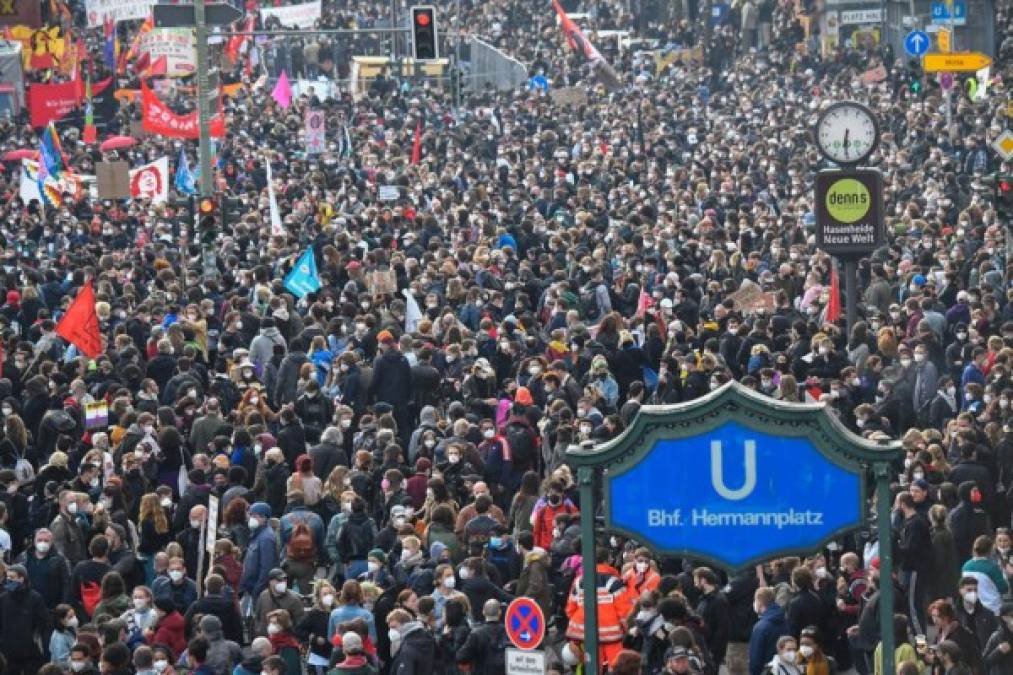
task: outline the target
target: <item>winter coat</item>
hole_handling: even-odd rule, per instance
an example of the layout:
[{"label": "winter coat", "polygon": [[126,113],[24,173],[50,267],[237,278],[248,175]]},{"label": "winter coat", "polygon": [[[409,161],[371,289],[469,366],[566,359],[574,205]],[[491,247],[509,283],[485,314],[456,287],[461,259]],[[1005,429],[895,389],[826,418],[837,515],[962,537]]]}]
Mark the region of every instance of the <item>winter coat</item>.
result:
[{"label": "winter coat", "polygon": [[412,383],[411,368],[406,357],[396,349],[389,349],[375,360],[373,376],[370,385],[371,399],[378,402],[386,402],[396,409],[400,406],[406,406],[412,399]]},{"label": "winter coat", "polygon": [[0,594],[0,652],[10,661],[42,659],[44,653],[40,647],[49,630],[49,616],[43,597],[31,588],[30,582],[26,582],[16,591],[7,591]]},{"label": "winter coat", "polygon": [[436,651],[436,641],[423,626],[420,622],[413,621],[401,627],[402,635],[400,648],[394,655],[389,671],[390,675],[429,675],[434,672]]},{"label": "winter coat", "polygon": [[267,587],[268,573],[279,564],[278,548],[274,532],[270,527],[265,525],[259,528],[249,543],[243,561],[243,572],[240,582],[240,591],[244,594],[256,597]]},{"label": "winter coat", "polygon": [[749,644],[749,675],[761,675],[766,664],[770,662],[777,651],[777,641],[783,635],[793,634],[791,628],[786,618],[784,610],[776,603],[772,603],[759,618],[752,631]]},{"label": "winter coat", "polygon": [[503,652],[509,643],[504,625],[498,621],[489,622],[471,631],[463,647],[457,654],[456,659],[458,663],[470,665],[472,671],[486,675],[505,675],[505,656]]},{"label": "winter coat", "polygon": [[517,595],[531,598],[537,602],[545,616],[549,616],[551,612],[553,589],[549,579],[549,563],[548,554],[543,550],[536,549],[525,554],[523,567],[519,575],[515,589]]},{"label": "winter coat", "polygon": [[953,536],[959,560],[968,560],[971,556],[973,542],[978,536],[991,533],[992,529],[989,517],[982,503],[972,503],[971,496],[974,484],[970,482],[963,482],[958,487],[960,502],[949,514],[947,518],[947,525]]}]

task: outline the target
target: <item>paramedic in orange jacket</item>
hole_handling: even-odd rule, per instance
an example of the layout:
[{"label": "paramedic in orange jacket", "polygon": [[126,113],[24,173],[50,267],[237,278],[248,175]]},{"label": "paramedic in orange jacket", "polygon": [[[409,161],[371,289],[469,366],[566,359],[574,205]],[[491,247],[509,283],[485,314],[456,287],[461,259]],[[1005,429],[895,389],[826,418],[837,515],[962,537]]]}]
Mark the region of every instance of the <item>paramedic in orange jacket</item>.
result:
[{"label": "paramedic in orange jacket", "polygon": [[[612,663],[622,649],[622,642],[625,631],[625,620],[632,610],[627,588],[616,569],[607,563],[608,551],[600,547],[596,552],[598,630],[599,644],[599,663],[602,668]],[[582,644],[584,639],[584,601],[581,574],[575,578],[569,594],[566,611],[569,622],[566,632],[567,639]]]},{"label": "paramedic in orange jacket", "polygon": [[658,588],[661,578],[652,560],[650,552],[647,548],[642,547],[635,550],[633,565],[629,566],[623,576],[623,580],[628,590],[628,595],[631,605],[636,602],[644,591],[653,591]]}]

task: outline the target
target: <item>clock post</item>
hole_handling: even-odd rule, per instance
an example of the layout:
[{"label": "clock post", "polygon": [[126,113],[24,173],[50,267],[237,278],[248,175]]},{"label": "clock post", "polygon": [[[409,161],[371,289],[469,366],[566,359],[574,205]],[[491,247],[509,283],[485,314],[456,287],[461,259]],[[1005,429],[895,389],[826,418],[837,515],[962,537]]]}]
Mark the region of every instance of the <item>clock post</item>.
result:
[{"label": "clock post", "polygon": [[825,158],[838,167],[820,171],[815,181],[816,246],[844,262],[845,297],[847,328],[849,335],[857,319],[858,260],[874,251],[883,242],[883,178],[879,170],[859,167],[875,150],[879,141],[879,129],[876,117],[866,106],[849,100],[829,105],[817,119],[815,132],[818,148]]}]

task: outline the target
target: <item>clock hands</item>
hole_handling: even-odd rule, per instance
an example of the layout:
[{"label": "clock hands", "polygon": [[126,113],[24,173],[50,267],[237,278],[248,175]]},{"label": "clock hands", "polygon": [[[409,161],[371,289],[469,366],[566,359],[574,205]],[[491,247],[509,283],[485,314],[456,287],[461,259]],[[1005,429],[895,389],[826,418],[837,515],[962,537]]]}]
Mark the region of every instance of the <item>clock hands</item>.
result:
[{"label": "clock hands", "polygon": [[843,148],[845,159],[848,155],[850,142],[849,143],[850,128],[845,130],[843,142]]}]

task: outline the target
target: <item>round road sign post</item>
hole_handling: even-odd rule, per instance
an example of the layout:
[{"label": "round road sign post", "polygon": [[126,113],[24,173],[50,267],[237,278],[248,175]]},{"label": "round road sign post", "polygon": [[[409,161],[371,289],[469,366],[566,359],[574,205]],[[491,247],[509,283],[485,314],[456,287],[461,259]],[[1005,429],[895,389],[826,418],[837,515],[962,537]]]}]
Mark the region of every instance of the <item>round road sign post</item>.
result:
[{"label": "round road sign post", "polygon": [[505,612],[505,627],[507,635],[511,641],[519,650],[534,650],[540,645],[544,637],[546,625],[544,615],[539,605],[531,599],[526,597],[519,597],[512,601]]}]

